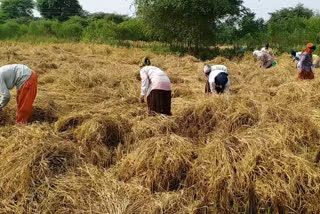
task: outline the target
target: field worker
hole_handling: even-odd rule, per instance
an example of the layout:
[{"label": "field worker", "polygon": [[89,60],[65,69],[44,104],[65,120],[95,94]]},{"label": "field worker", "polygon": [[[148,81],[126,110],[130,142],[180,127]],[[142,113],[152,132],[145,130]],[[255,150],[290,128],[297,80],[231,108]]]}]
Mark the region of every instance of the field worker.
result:
[{"label": "field worker", "polygon": [[150,112],[154,112],[167,115],[171,115],[171,83],[167,75],[160,69],[156,67],[151,65],[150,59],[146,57],[143,59],[141,64],[139,65],[141,69],[140,72],[141,82],[141,102],[144,102],[144,98],[146,95],[148,108]]},{"label": "field worker", "polygon": [[312,53],[315,51],[316,47],[313,43],[308,43],[306,49],[303,50],[301,58],[298,64],[299,73],[298,74],[298,79],[302,80],[303,79],[314,79],[313,67],[312,60]]},{"label": "field worker", "polygon": [[31,69],[24,65],[20,64],[11,64],[13,65],[8,65],[0,67],[0,85],[1,95],[0,106],[0,110],[5,107],[8,103],[10,99],[10,94],[9,90],[16,86],[17,90],[17,99],[16,97],[17,102],[16,123],[21,123],[26,124],[31,115],[33,103],[36,97],[37,91],[37,77],[35,73],[31,71]]},{"label": "field worker", "polygon": [[[291,52],[292,58],[293,56],[293,61],[297,61],[299,62],[301,58],[301,53],[303,52],[297,52],[292,50]],[[317,55],[313,54],[312,58],[313,62],[313,67],[318,68],[319,66],[320,61],[320,57]]]},{"label": "field worker", "polygon": [[291,50],[291,54],[293,58],[293,62],[295,61],[299,62],[297,61],[300,61],[301,57],[301,52],[298,52]]},{"label": "field worker", "polygon": [[220,94],[224,93],[228,91],[230,87],[229,73],[227,67],[223,65],[217,65],[213,66],[207,65],[204,68],[204,73],[207,79],[207,82],[205,90],[206,93]]},{"label": "field worker", "polygon": [[260,67],[263,67],[267,69],[272,67],[272,66],[276,64],[274,59],[271,55],[266,52],[256,50],[256,51],[253,52],[253,54],[256,58],[260,60],[261,64]]},{"label": "field worker", "polygon": [[269,47],[269,43],[267,42],[266,41],[265,47],[260,50],[263,52],[265,52],[269,54],[273,57],[274,57],[273,50]]}]

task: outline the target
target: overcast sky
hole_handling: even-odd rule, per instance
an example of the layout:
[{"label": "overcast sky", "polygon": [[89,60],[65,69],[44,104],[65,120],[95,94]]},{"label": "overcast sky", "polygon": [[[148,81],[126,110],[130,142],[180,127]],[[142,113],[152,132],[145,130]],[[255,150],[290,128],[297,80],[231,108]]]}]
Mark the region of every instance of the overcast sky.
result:
[{"label": "overcast sky", "polygon": [[[268,13],[273,12],[280,9],[284,7],[293,7],[299,3],[299,2],[305,5],[304,6],[319,12],[320,8],[320,0],[244,0],[244,5],[250,9],[257,14],[257,17],[261,17],[268,20],[269,16]],[[101,12],[114,13],[132,15],[135,11],[134,7],[132,6],[133,0],[78,0],[84,9],[90,12]]]}]

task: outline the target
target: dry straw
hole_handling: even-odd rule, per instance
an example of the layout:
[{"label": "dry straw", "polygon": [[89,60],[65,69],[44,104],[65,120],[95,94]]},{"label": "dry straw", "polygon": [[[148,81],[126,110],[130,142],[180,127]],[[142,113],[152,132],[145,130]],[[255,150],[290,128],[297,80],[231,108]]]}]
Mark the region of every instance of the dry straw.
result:
[{"label": "dry straw", "polygon": [[[80,44],[34,44],[10,42],[0,42],[0,64],[23,63],[32,68],[39,75],[39,89],[31,125],[27,126],[14,125],[15,117],[15,104],[14,99],[0,113],[0,213],[291,213],[319,213],[320,187],[320,142],[319,79],[317,73],[314,81],[296,81],[297,71],[288,54],[277,58],[278,65],[268,70],[261,69],[250,53],[241,59],[228,60],[219,57],[209,62],[201,62],[190,56],[157,55],[137,49],[117,48],[104,45]],[[138,64],[145,55],[150,57],[153,64],[165,70],[173,82],[172,117],[147,115],[145,104],[139,103],[140,83],[137,79]],[[227,95],[215,96],[204,94],[205,79],[202,71],[204,64],[224,64],[230,69],[231,91]],[[12,90],[12,98],[17,93]]]}]

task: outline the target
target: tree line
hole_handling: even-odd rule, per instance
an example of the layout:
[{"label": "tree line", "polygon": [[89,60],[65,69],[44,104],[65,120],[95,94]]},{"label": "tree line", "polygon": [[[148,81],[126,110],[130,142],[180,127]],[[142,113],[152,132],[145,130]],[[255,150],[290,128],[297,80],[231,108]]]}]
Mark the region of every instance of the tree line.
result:
[{"label": "tree line", "polygon": [[[252,50],[259,47],[268,41],[281,53],[294,49],[300,49],[308,42],[318,43],[320,39],[320,16],[300,3],[295,7],[285,8],[271,13],[271,18],[267,21],[257,18],[255,13],[244,7],[242,0],[174,0],[170,1],[156,0],[135,0],[136,16],[131,17],[115,14],[96,13],[91,14],[83,10],[78,0],[3,0],[0,7],[0,39],[15,38],[29,38],[33,39],[42,37],[80,41],[107,43],[117,43],[125,41],[155,41],[163,44],[170,49],[192,53],[198,55],[205,55],[212,50],[212,47],[227,45],[241,46],[248,50]],[[41,17],[34,17],[33,12],[35,8],[40,12]]]}]

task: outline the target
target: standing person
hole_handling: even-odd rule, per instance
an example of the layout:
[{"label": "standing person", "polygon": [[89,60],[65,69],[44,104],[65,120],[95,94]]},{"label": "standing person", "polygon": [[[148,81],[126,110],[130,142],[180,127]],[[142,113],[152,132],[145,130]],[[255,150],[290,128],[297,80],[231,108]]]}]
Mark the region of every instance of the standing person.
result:
[{"label": "standing person", "polygon": [[31,71],[31,69],[24,65],[20,64],[11,64],[13,65],[8,65],[0,67],[0,87],[1,95],[0,106],[0,110],[5,107],[8,103],[10,99],[10,94],[9,90],[13,88],[15,85],[18,90],[17,93],[17,106],[16,119],[16,123],[21,123],[26,124],[32,113],[32,106],[37,94],[37,77],[35,73]]},{"label": "standing person", "polygon": [[213,66],[207,65],[204,68],[204,73],[207,79],[206,87],[205,89],[205,93],[220,94],[224,93],[228,91],[230,87],[229,73],[227,67],[223,65],[217,65]]},{"label": "standing person", "polygon": [[141,68],[140,72],[141,82],[142,80],[141,87],[141,102],[144,102],[144,97],[147,96],[147,103],[149,111],[167,115],[171,115],[171,83],[167,75],[160,69],[156,67],[151,65],[149,58],[145,57],[140,65],[140,69]]},{"label": "standing person", "polygon": [[269,43],[267,42],[266,41],[265,47],[260,50],[263,52],[265,52],[269,54],[273,57],[274,57],[273,51],[272,48],[269,47]]},{"label": "standing person", "polygon": [[299,68],[298,77],[299,80],[308,79],[314,79],[313,67],[312,60],[312,53],[315,51],[316,47],[313,43],[308,43],[306,49],[303,50],[301,58],[298,64],[298,70]]},{"label": "standing person", "polygon": [[256,51],[253,52],[253,54],[256,58],[260,60],[261,64],[260,67],[263,67],[267,69],[272,67],[272,66],[276,64],[275,60],[274,59],[271,55],[266,52],[256,50]]},{"label": "standing person", "polygon": [[[297,52],[292,50],[291,53],[291,54],[293,58],[293,62],[295,61],[299,62],[301,58],[302,52]],[[314,68],[318,68],[319,66],[320,61],[320,57],[317,55],[313,54],[312,57],[313,62],[313,66]]]}]

